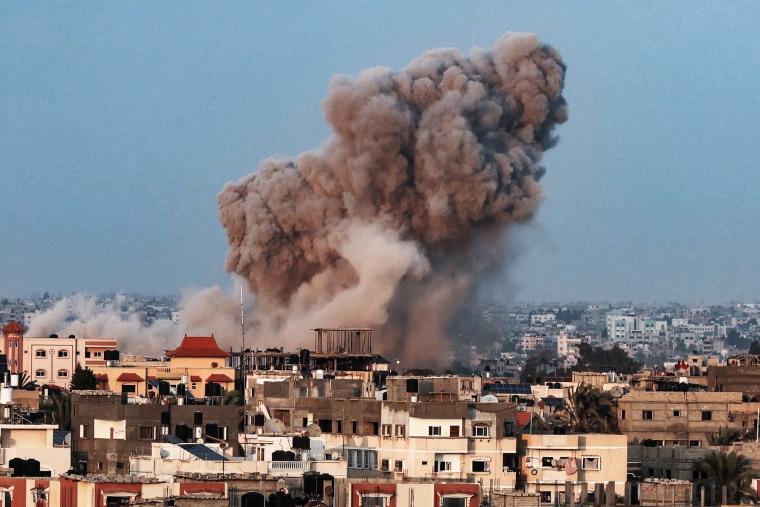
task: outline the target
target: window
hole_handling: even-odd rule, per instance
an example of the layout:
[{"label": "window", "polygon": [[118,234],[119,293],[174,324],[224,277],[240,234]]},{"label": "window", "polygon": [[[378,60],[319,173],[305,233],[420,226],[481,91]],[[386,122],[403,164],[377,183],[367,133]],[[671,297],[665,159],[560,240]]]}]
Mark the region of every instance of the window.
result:
[{"label": "window", "polygon": [[45,370],[37,370],[35,371],[35,375],[37,378],[41,378],[46,376],[46,374]]},{"label": "window", "polygon": [[386,497],[379,495],[363,495],[361,499],[361,503],[362,507],[386,507]]},{"label": "window", "polygon": [[680,414],[680,410],[674,410],[673,412],[673,416],[676,417],[680,417],[681,413]]},{"label": "window", "polygon": [[298,397],[303,398],[308,398],[308,388],[306,387],[300,387]]},{"label": "window", "polygon": [[45,358],[46,356],[46,351],[42,349],[37,349],[35,353],[35,356],[38,358]]},{"label": "window", "polygon": [[405,437],[405,425],[396,425],[395,428],[395,436],[401,438]]},{"label": "window", "polygon": [[452,467],[452,463],[449,461],[436,461],[436,471],[439,472],[447,471],[451,471]]},{"label": "window", "polygon": [[551,503],[551,492],[549,491],[541,491],[540,494],[540,502],[543,503]]},{"label": "window", "polygon": [[378,460],[377,451],[368,449],[358,449],[354,448],[352,449],[347,449],[348,462],[347,463],[348,468],[357,469],[377,469]]},{"label": "window", "polygon": [[472,472],[490,472],[490,461],[486,460],[477,459],[472,461]]},{"label": "window", "polygon": [[449,433],[450,436],[453,437],[459,437],[460,435],[460,430],[459,426],[450,426]]},{"label": "window", "polygon": [[488,437],[489,435],[489,427],[485,425],[477,425],[473,426],[473,436],[478,437]]},{"label": "window", "polygon": [[381,462],[381,470],[384,471],[389,471],[389,460],[387,459],[382,459]]},{"label": "window", "polygon": [[514,436],[514,426],[512,421],[504,421],[503,424],[503,432],[502,436],[505,437],[509,437]]},{"label": "window", "polygon": [[429,426],[429,436],[440,436],[441,434],[441,427],[439,426]]},{"label": "window", "polygon": [[357,434],[358,422],[354,420],[352,421],[351,422],[351,434]]},{"label": "window", "polygon": [[517,470],[519,467],[519,456],[515,453],[503,453],[502,462],[503,471],[506,472],[512,470]]},{"label": "window", "polygon": [[81,424],[80,427],[80,438],[89,438],[89,424]]},{"label": "window", "polygon": [[197,388],[197,384],[196,383],[192,383],[191,385],[191,389],[194,390],[198,389]]},{"label": "window", "polygon": [[701,420],[705,421],[709,421],[712,420],[712,412],[710,411],[702,411],[701,416]]},{"label": "window", "polygon": [[57,372],[58,378],[68,378],[69,374],[67,370],[60,370]]},{"label": "window", "polygon": [[149,426],[139,426],[139,440],[155,440],[155,427]]},{"label": "window", "polygon": [[542,457],[541,466],[544,467],[553,467],[553,464],[554,458],[550,457]]},{"label": "window", "polygon": [[600,461],[601,461],[599,456],[583,456],[581,462],[581,468],[584,470],[600,470]]},{"label": "window", "polygon": [[94,357],[98,358],[102,357],[102,352],[100,351],[95,351],[93,354]]},{"label": "window", "polygon": [[68,351],[66,350],[59,350],[58,353],[58,357],[61,358],[67,358],[68,356]]},{"label": "window", "polygon": [[646,410],[642,411],[642,419],[645,420],[652,420],[653,418],[653,411],[651,410]]},{"label": "window", "polygon": [[401,460],[395,460],[394,463],[394,469],[396,472],[400,472],[403,471],[403,461]]},{"label": "window", "polygon": [[382,427],[382,436],[386,436],[387,437],[391,436],[391,433],[392,425],[388,424],[383,424]]},{"label": "window", "polygon": [[625,410],[621,410],[621,419],[625,419],[626,413],[626,411]]}]

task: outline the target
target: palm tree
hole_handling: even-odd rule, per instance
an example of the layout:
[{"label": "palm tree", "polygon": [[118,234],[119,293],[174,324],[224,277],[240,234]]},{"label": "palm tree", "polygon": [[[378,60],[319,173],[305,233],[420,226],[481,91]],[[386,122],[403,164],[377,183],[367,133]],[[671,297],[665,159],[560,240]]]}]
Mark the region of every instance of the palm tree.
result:
[{"label": "palm tree", "polygon": [[19,387],[24,390],[31,391],[36,390],[38,387],[36,380],[31,379],[28,373],[25,371],[20,374],[19,379]]},{"label": "palm tree", "polygon": [[735,451],[728,452],[710,451],[697,464],[698,469],[706,475],[708,481],[712,481],[717,489],[722,495],[722,504],[735,503],[740,503],[744,500],[757,500],[757,494],[752,487],[752,480],[760,477],[760,471],[753,470],[751,460]]},{"label": "palm tree", "polygon": [[578,432],[596,433],[607,432],[619,433],[614,402],[610,394],[588,384],[581,383],[576,390],[570,389],[567,404],[572,429]]},{"label": "palm tree", "polygon": [[63,392],[59,394],[51,397],[52,405],[52,412],[53,422],[58,424],[60,430],[71,431],[71,394]]},{"label": "palm tree", "polygon": [[735,442],[742,440],[743,435],[740,430],[727,427],[720,427],[718,433],[708,432],[706,435],[709,445],[714,446],[731,446]]}]

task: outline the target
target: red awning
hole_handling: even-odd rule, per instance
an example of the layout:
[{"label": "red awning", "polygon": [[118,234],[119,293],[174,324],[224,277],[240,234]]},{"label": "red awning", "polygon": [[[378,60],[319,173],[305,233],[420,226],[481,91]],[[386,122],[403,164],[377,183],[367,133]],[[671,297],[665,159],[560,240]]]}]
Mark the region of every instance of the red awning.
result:
[{"label": "red awning", "polygon": [[231,382],[234,380],[225,374],[211,374],[206,380],[206,382]]},{"label": "red awning", "polygon": [[201,376],[197,375],[191,375],[191,382],[201,382],[202,380]]},{"label": "red awning", "polygon": [[98,381],[108,381],[108,375],[106,374],[102,374],[99,373],[95,374],[95,379]]},{"label": "red awning", "polygon": [[116,380],[120,382],[140,382],[145,380],[135,373],[131,372],[125,372],[120,375],[119,376]]}]

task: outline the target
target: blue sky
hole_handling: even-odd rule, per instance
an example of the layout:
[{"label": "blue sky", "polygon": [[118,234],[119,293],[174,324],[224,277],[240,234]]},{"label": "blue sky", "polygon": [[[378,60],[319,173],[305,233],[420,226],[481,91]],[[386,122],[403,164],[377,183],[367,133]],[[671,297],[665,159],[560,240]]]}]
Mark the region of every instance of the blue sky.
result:
[{"label": "blue sky", "polygon": [[0,3],[0,173],[3,245],[0,267],[0,298],[42,294],[137,292],[145,294],[175,294],[186,288],[233,284],[223,267],[227,250],[226,235],[218,220],[216,197],[225,184],[255,171],[262,159],[316,149],[331,134],[320,109],[332,74],[357,74],[378,65],[399,69],[426,50],[438,47],[489,48],[504,31],[529,31],[558,49],[568,67],[564,91],[571,119],[556,129],[561,142],[544,156],[546,200],[533,221],[510,234],[508,270],[481,290],[483,301],[612,301],[705,303],[760,300],[759,192],[760,60],[757,37],[760,5],[754,2],[382,2],[279,2]]}]

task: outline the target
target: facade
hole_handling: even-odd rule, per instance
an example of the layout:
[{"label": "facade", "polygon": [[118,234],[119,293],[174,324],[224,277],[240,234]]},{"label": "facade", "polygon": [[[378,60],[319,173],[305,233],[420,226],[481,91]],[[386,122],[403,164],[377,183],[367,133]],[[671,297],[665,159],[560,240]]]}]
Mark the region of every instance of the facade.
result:
[{"label": "facade", "polygon": [[707,433],[716,432],[721,427],[741,428],[741,423],[734,415],[742,405],[742,396],[741,392],[637,391],[630,392],[617,400],[618,428],[627,436],[629,441],[636,440],[640,442],[650,439],[661,445],[699,446],[706,445]]},{"label": "facade", "polygon": [[73,336],[68,338],[60,338],[50,337],[46,338],[30,337],[24,337],[22,351],[24,359],[24,369],[28,374],[30,379],[36,381],[38,385],[46,384],[58,386],[69,389],[72,375],[77,364],[85,368],[93,369],[107,364],[106,358],[117,349],[117,342],[113,339],[102,339],[78,338]]},{"label": "facade", "polygon": [[13,321],[1,328],[3,339],[3,351],[2,353],[6,355],[8,371],[12,373],[20,373],[24,371],[24,366],[22,350],[24,339],[25,328],[15,321]]},{"label": "facade", "polygon": [[598,486],[606,487],[610,483],[614,483],[614,492],[621,496],[625,493],[625,485],[627,474],[627,457],[628,447],[625,435],[595,434],[522,434],[517,436],[517,451],[521,459],[519,488],[527,492],[539,493],[542,503],[562,504],[570,500],[568,494],[578,501],[584,494],[592,494]]},{"label": "facade", "polygon": [[186,441],[237,442],[240,417],[238,405],[164,405],[159,402],[140,404],[130,404],[122,394],[102,391],[83,391],[72,393],[71,437],[72,467],[80,473],[95,474],[129,474],[129,455],[151,455],[153,443],[163,441],[166,434],[179,435]]}]

